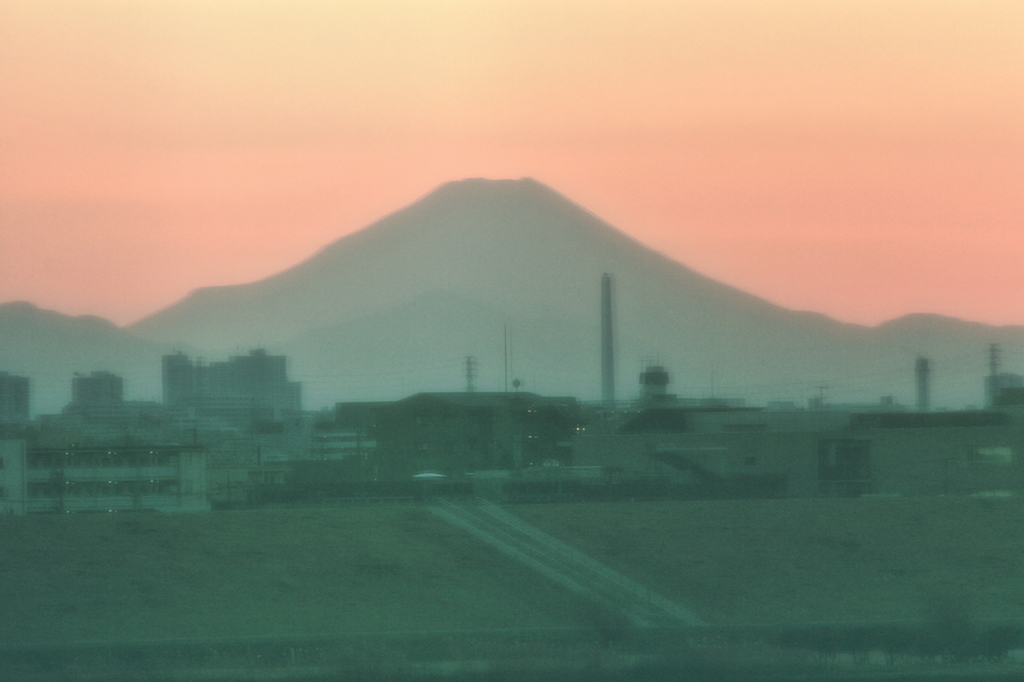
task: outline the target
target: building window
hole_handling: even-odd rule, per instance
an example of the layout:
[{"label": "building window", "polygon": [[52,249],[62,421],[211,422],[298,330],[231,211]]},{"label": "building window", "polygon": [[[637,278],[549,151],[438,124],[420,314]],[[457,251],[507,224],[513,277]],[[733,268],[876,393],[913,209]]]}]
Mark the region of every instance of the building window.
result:
[{"label": "building window", "polygon": [[29,482],[27,486],[27,494],[28,498],[57,497],[59,490],[57,483],[47,482]]},{"label": "building window", "polygon": [[63,464],[63,459],[68,453],[58,454],[46,453],[42,454],[29,455],[27,459],[27,465],[29,469],[49,469],[60,468]]}]

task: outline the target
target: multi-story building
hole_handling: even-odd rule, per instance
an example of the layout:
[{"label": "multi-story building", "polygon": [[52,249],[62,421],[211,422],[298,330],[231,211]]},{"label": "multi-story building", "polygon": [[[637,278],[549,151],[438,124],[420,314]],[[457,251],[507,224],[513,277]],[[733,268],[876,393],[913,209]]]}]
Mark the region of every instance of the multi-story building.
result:
[{"label": "multi-story building", "polygon": [[364,461],[373,458],[377,444],[375,438],[377,412],[391,403],[385,402],[340,402],[335,405],[333,420],[320,422],[314,432],[314,440],[311,444],[312,459],[349,459],[354,458]]},{"label": "multi-story building", "polygon": [[1012,373],[1004,372],[986,376],[984,382],[985,401],[986,407],[992,407],[1002,404],[1002,394],[1008,391],[1011,395],[1016,391],[1024,388],[1024,376]]},{"label": "multi-story building", "polygon": [[17,514],[24,514],[26,510],[26,479],[25,475],[26,453],[26,444],[24,440],[0,440],[0,514],[6,515]]},{"label": "multi-story building", "polygon": [[205,454],[197,449],[177,446],[145,445],[65,448],[27,448],[24,441],[0,441],[0,503],[6,513],[156,510],[161,511],[193,511],[208,510]]},{"label": "multi-story building", "polygon": [[60,414],[44,415],[39,416],[41,427],[48,435],[47,441],[61,441],[82,444],[120,441],[130,437],[139,442],[165,442],[166,415],[163,405],[150,401],[124,401],[124,382],[121,377],[106,371],[95,371],[88,375],[75,374],[72,380],[72,401],[65,406]]},{"label": "multi-story building", "polygon": [[72,406],[85,408],[96,405],[109,405],[123,402],[123,379],[115,374],[105,371],[94,371],[89,376],[75,375],[72,381]]},{"label": "multi-story building", "polygon": [[269,355],[262,349],[257,349],[244,356],[231,356],[228,361],[205,364],[180,353],[163,356],[163,397],[165,406],[181,409],[186,418],[194,421],[217,420],[236,427],[249,428],[258,422],[279,421],[285,414],[301,412],[301,383],[287,380],[286,357]]},{"label": "multi-story building", "polygon": [[11,375],[6,372],[0,372],[0,423],[23,423],[29,421],[29,378]]},{"label": "multi-story building", "polygon": [[458,477],[469,472],[496,469],[518,470],[549,463],[568,464],[571,457],[571,441],[580,422],[579,406],[574,398],[543,397],[530,393],[468,393],[422,393],[381,407],[377,410],[373,429],[376,442],[375,465],[381,478],[400,479],[423,472],[435,472]]}]

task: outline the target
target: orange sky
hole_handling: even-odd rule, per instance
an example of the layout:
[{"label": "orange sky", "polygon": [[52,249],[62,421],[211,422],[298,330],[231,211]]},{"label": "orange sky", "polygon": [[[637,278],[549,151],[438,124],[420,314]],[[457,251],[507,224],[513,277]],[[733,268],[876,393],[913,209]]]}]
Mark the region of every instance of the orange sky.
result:
[{"label": "orange sky", "polygon": [[170,304],[198,286],[252,281],[292,265],[329,242],[413,201],[443,182],[464,177],[536,177],[646,243],[697,270],[791,308],[818,310],[845,321],[871,323],[923,310],[999,324],[1024,324],[1024,3],[1017,0],[830,0],[512,1],[0,0],[0,302],[23,299],[67,313],[93,313],[124,324]]}]

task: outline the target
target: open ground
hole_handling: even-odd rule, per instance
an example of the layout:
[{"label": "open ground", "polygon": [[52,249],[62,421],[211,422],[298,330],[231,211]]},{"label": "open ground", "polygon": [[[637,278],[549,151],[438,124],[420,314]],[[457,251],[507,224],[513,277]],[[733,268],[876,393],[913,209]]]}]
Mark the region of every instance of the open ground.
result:
[{"label": "open ground", "polygon": [[[176,515],[150,514],[50,515],[0,518],[0,641],[7,643],[140,640],[189,637],[258,637],[406,631],[444,631],[587,626],[593,613],[578,599],[417,506],[279,509]],[[525,505],[510,508],[514,513],[718,625],[838,623],[927,619],[945,608],[977,620],[1014,619],[1024,614],[1024,501],[1013,499],[925,499],[785,500]]]}]

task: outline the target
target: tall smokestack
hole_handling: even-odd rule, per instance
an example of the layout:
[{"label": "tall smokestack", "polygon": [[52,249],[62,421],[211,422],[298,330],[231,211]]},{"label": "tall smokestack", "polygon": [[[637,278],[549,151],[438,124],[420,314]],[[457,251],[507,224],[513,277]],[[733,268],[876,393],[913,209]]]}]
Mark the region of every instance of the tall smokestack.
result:
[{"label": "tall smokestack", "polygon": [[999,364],[1000,366],[1000,344],[992,343],[989,348],[989,374],[985,381],[985,406],[989,408],[993,407],[1000,393]]},{"label": "tall smokestack", "polygon": [[917,389],[917,408],[919,412],[927,412],[930,408],[930,364],[928,359],[924,357],[917,357],[915,368]]},{"label": "tall smokestack", "polygon": [[612,319],[612,286],[611,275],[604,273],[601,280],[601,330],[602,352],[602,401],[608,407],[613,407],[615,401],[614,368],[613,332]]}]

